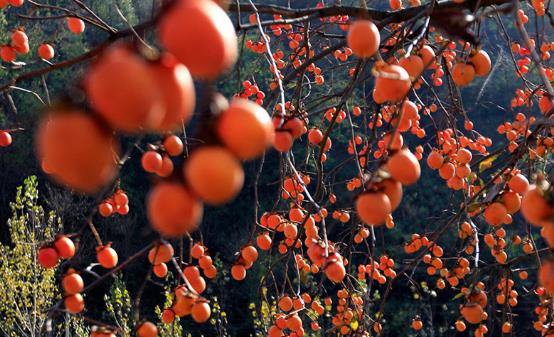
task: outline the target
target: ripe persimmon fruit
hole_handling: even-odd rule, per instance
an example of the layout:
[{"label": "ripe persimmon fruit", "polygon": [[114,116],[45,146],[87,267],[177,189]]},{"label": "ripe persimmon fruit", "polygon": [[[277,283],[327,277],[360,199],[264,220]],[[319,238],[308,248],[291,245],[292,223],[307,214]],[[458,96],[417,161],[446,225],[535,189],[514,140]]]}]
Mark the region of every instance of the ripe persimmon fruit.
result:
[{"label": "ripe persimmon fruit", "polygon": [[452,68],[451,72],[452,78],[455,84],[459,86],[465,86],[471,83],[475,76],[475,67],[471,64],[466,64],[461,62],[457,62]]},{"label": "ripe persimmon fruit", "polygon": [[421,169],[418,161],[416,157],[407,149],[402,149],[391,156],[386,163],[386,167],[392,178],[398,181],[404,185],[411,185],[417,182],[421,174]]},{"label": "ripe persimmon fruit", "polygon": [[211,315],[211,310],[209,304],[205,302],[197,302],[193,305],[192,309],[191,314],[194,321],[198,323],[203,323],[207,321]]},{"label": "ripe persimmon fruit", "polygon": [[158,336],[158,330],[156,326],[156,325],[151,322],[146,321],[141,323],[140,324],[137,329],[137,336],[140,337],[154,337]]},{"label": "ripe persimmon fruit", "polygon": [[47,160],[50,167],[53,171],[52,175],[57,181],[70,187],[80,192],[89,193],[94,193],[114,178],[117,171],[117,166],[114,156],[117,151],[117,144],[110,133],[99,126],[93,118],[78,110],[71,110],[67,111],[59,111],[51,114],[42,121],[38,129],[36,139],[39,158]]},{"label": "ripe persimmon fruit", "polygon": [[235,63],[238,53],[238,47],[237,38],[233,23],[225,11],[213,1],[195,0],[178,0],[174,6],[162,17],[158,26],[160,40],[163,46],[188,68],[193,76],[200,79],[213,79],[223,72],[227,70]]},{"label": "ripe persimmon fruit", "polygon": [[541,226],[549,222],[550,218],[554,215],[554,210],[552,206],[546,201],[541,190],[535,185],[531,185],[525,193],[521,201],[521,212],[524,218],[530,223],[537,226]]},{"label": "ripe persimmon fruit", "polygon": [[76,17],[68,17],[67,20],[67,25],[69,30],[74,34],[78,35],[84,32],[85,28],[85,24],[84,21]]},{"label": "ripe persimmon fruit", "polygon": [[112,248],[111,249],[110,243],[106,245],[97,247],[96,249],[97,253],[97,260],[103,268],[110,269],[116,266],[118,262],[118,256],[116,251]]},{"label": "ripe persimmon fruit", "polygon": [[245,99],[237,98],[232,100],[227,109],[222,112],[217,121],[217,132],[218,136],[225,146],[241,159],[246,160],[254,159],[259,156],[271,145],[274,135],[274,128],[270,117],[266,110],[257,104]]},{"label": "ripe persimmon fruit", "polygon": [[41,247],[38,251],[37,255],[37,259],[40,265],[44,268],[52,268],[56,266],[58,262],[59,258],[58,252],[53,248],[51,247]]},{"label": "ripe persimmon fruit", "polygon": [[84,84],[87,95],[93,108],[114,128],[126,132],[137,132],[144,128],[154,128],[159,127],[163,120],[167,108],[158,79],[151,72],[152,67],[143,59],[126,46],[117,44],[111,47],[102,54],[96,63],[91,66],[85,76]]},{"label": "ripe persimmon fruit", "polygon": [[56,239],[54,243],[54,247],[58,253],[60,258],[67,259],[68,259],[72,258],[75,254],[75,246],[72,240],[66,236],[65,235],[61,235],[56,238]]},{"label": "ripe persimmon fruit", "polygon": [[221,146],[205,146],[197,149],[193,152],[187,160],[184,166],[184,175],[189,186],[196,195],[209,204],[219,205],[230,201],[239,193],[243,185],[244,179],[244,172],[240,163],[229,150]]},{"label": "ripe persimmon fruit", "polygon": [[490,71],[492,66],[491,60],[487,52],[483,50],[478,50],[472,57],[471,55],[470,61],[473,66],[475,71],[475,75],[479,76],[483,76],[487,75]]},{"label": "ripe persimmon fruit", "polygon": [[347,35],[347,45],[356,56],[363,58],[368,58],[374,55],[378,50],[380,43],[380,35],[377,26],[369,20],[357,20],[350,25]]},{"label": "ripe persimmon fruit", "polygon": [[409,76],[405,69],[397,65],[386,65],[378,70],[378,74],[375,81],[374,96],[378,96],[379,100],[396,102],[406,97],[411,87]]},{"label": "ripe persimmon fruit", "polygon": [[154,230],[155,230],[163,236],[170,237],[177,237],[191,232],[196,229],[202,217],[203,211],[202,203],[180,184],[171,182],[164,182],[155,186],[151,191],[147,200],[147,212],[149,220]]},{"label": "ripe persimmon fruit", "polygon": [[167,243],[160,243],[149,250],[148,257],[149,262],[154,265],[170,261],[174,254],[174,250],[171,244]]},{"label": "ripe persimmon fruit", "polygon": [[64,300],[64,305],[67,311],[72,314],[77,314],[83,311],[85,305],[83,296],[79,293],[77,293],[65,297]]},{"label": "ripe persimmon fruit", "polygon": [[83,290],[84,286],[84,282],[81,276],[77,273],[73,272],[68,274],[63,278],[62,283],[63,288],[66,294],[69,295],[79,293]]},{"label": "ripe persimmon fruit", "polygon": [[382,192],[367,192],[358,196],[356,200],[355,207],[358,215],[362,221],[369,225],[373,225],[378,226],[384,224],[388,216],[392,211],[390,200],[386,194]]},{"label": "ripe persimmon fruit", "polygon": [[178,62],[174,56],[166,53],[161,56],[160,60],[150,65],[149,67],[151,75],[159,89],[164,105],[163,117],[159,124],[156,123],[151,126],[156,131],[172,131],[180,128],[190,120],[193,114],[196,102],[195,89],[193,81],[189,71],[186,66]]}]

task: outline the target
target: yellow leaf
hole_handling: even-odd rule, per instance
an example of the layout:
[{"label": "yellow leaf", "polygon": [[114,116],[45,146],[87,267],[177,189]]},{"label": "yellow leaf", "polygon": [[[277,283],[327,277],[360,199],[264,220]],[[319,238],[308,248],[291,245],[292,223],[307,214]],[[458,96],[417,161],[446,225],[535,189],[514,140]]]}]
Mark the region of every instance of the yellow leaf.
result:
[{"label": "yellow leaf", "polygon": [[499,156],[498,154],[490,157],[483,161],[479,164],[479,172],[482,172],[491,167],[493,163],[498,157]]}]

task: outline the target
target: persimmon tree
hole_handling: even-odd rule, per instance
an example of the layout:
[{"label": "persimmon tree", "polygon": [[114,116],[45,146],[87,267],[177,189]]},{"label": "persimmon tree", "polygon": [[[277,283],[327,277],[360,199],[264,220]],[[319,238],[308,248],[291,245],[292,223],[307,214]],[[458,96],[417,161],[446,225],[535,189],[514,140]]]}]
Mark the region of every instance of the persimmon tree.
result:
[{"label": "persimmon tree", "polygon": [[[225,313],[238,308],[219,308],[210,287],[225,287],[219,277],[229,275],[233,283],[256,277],[258,310],[262,317],[252,329],[266,336],[340,335],[361,336],[392,334],[387,325],[399,309],[389,301],[407,283],[419,305],[406,325],[415,334],[512,334],[533,329],[546,336],[553,335],[554,262],[550,248],[554,243],[554,200],[551,174],[553,139],[552,119],[554,70],[550,63],[554,23],[546,1],[465,0],[335,3],[304,1],[301,7],[286,1],[265,3],[200,0],[152,1],[151,18],[135,24],[114,4],[114,10],[127,26],[121,29],[82,0],[56,2],[0,1],[19,22],[0,51],[9,75],[0,86],[8,102],[13,92],[32,94],[46,105],[34,131],[37,157],[43,172],[58,184],[96,199],[78,232],[60,233],[37,249],[37,259],[45,269],[61,265],[60,286],[66,295],[47,312],[53,321],[65,313],[87,316],[86,295],[135,264],[151,264],[133,301],[135,332],[140,337],[153,337],[184,321],[216,325],[211,333],[223,335]],[[155,239],[124,260],[97,228],[98,219],[126,215],[133,211],[121,182],[125,169],[136,155],[151,179],[144,206]],[[234,254],[225,253],[222,265],[203,237],[203,218],[214,209],[226,209],[245,188],[253,201],[249,210],[252,215],[240,242],[227,242]],[[35,41],[25,27],[55,26],[77,35],[96,29],[107,37],[75,57],[58,58],[52,41]],[[422,178],[439,182],[447,197],[438,213],[419,221],[428,223],[423,230],[396,216],[404,200],[418,198]],[[501,92],[500,123],[491,126],[472,122],[484,111],[478,100],[497,82],[499,71],[509,78],[513,92]],[[65,95],[51,99],[45,75],[80,64],[84,73],[76,83],[65,83]],[[147,283],[161,284],[167,300],[158,323],[144,313],[141,303]],[[75,263],[87,240],[94,240],[96,258],[88,265],[103,271],[85,282]],[[442,329],[434,324],[430,301],[442,301],[443,310],[455,312]],[[88,317],[93,324],[91,336],[111,336],[128,331]],[[0,133],[0,146],[10,146],[16,125]],[[276,196],[268,197],[267,175],[280,186]],[[393,239],[399,228],[413,235],[399,243]],[[534,320],[518,319],[520,311],[534,309]],[[20,86],[31,81],[41,84],[40,92]],[[410,203],[424,206],[431,201],[422,198]],[[264,273],[250,275],[257,263]],[[33,62],[24,62],[34,47]],[[271,205],[259,202],[262,196],[273,201]],[[251,177],[246,165],[256,167]],[[474,101],[464,99],[471,90]]]}]

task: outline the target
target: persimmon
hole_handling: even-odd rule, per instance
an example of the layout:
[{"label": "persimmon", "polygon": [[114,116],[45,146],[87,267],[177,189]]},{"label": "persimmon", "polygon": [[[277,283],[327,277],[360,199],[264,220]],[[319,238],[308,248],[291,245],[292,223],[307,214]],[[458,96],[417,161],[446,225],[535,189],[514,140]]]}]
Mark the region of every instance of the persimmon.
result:
[{"label": "persimmon", "polygon": [[66,236],[64,235],[59,235],[54,242],[54,247],[56,250],[60,258],[66,259],[70,259],[71,258],[75,255],[75,251],[76,249],[74,244],[72,240]]},{"label": "persimmon", "polygon": [[182,317],[191,314],[193,306],[194,306],[194,298],[190,296],[186,295],[187,296],[176,296],[176,300],[172,307],[172,309],[177,316]]},{"label": "persimmon", "polygon": [[0,131],[0,147],[6,147],[12,144],[12,137],[10,133],[6,131]]},{"label": "persimmon", "polygon": [[254,262],[256,261],[258,257],[258,253],[255,247],[250,245],[241,249],[240,253],[242,257],[245,260],[249,262]]},{"label": "persimmon", "polygon": [[382,189],[382,192],[386,194],[390,201],[392,211],[396,210],[400,204],[402,199],[403,193],[402,185],[399,181],[392,179],[386,179],[378,184],[378,187]]},{"label": "persimmon", "polygon": [[56,266],[58,262],[59,258],[58,252],[53,248],[51,247],[41,247],[38,251],[37,255],[37,259],[40,265],[44,268],[52,268]]},{"label": "persimmon", "polygon": [[297,117],[294,117],[289,119],[284,123],[283,128],[288,131],[290,132],[294,139],[298,138],[302,135],[307,132],[307,130],[305,124],[301,119]]},{"label": "persimmon", "polygon": [[375,81],[375,95],[382,98],[385,101],[397,102],[406,97],[411,87],[411,83],[409,79],[409,76],[405,69],[397,65],[386,65],[378,70],[378,74]]},{"label": "persimmon", "polygon": [[471,55],[470,61],[473,66],[475,71],[475,75],[479,76],[483,76],[487,75],[490,71],[492,66],[491,60],[487,52],[483,50],[478,50],[472,57]]},{"label": "persimmon", "polygon": [[11,62],[15,61],[16,57],[16,52],[14,48],[10,46],[1,46],[0,49],[0,55],[1,59],[5,62]]},{"label": "persimmon", "polygon": [[147,172],[153,173],[161,169],[162,167],[162,157],[158,152],[151,150],[144,152],[144,153],[141,158],[141,160],[142,168]]},{"label": "persimmon", "polygon": [[340,261],[332,261],[327,264],[327,265],[324,270],[325,270],[325,274],[329,280],[330,280],[335,283],[339,283],[344,279],[346,275],[346,271],[344,266],[342,262]]},{"label": "persimmon", "polygon": [[427,164],[431,169],[436,170],[441,168],[443,164],[444,160],[443,156],[437,151],[433,150],[434,151],[431,151],[426,160]]},{"label": "persimmon", "polygon": [[108,202],[103,202],[99,204],[98,210],[101,216],[106,217],[110,216],[113,212],[113,206]]},{"label": "persimmon", "polygon": [[19,30],[15,30],[11,35],[11,38],[12,46],[21,46],[28,43],[29,42],[28,37],[24,31],[17,29]]},{"label": "persimmon", "polygon": [[165,182],[159,184],[152,189],[147,200],[147,214],[153,229],[164,236],[171,237],[177,237],[195,230],[203,215],[203,205],[188,190],[178,183]]},{"label": "persimmon", "polygon": [[374,55],[378,50],[380,43],[380,35],[377,27],[371,20],[355,20],[350,26],[347,35],[347,45],[356,56],[363,58],[368,58]]},{"label": "persimmon", "polygon": [[244,172],[241,165],[232,153],[225,148],[220,146],[205,146],[195,150],[186,161],[184,168],[184,177],[194,193],[207,203],[217,205],[228,202],[234,198],[241,190],[244,180]]},{"label": "persimmon", "polygon": [[173,173],[174,169],[173,161],[166,155],[164,155],[162,159],[162,164],[160,168],[156,171],[156,174],[161,177],[168,177]]},{"label": "persimmon", "polygon": [[541,226],[549,222],[549,218],[551,218],[554,214],[554,210],[552,206],[546,201],[541,190],[535,185],[530,185],[528,189],[523,196],[521,203],[521,212],[525,219],[530,223],[534,225]]},{"label": "persimmon", "polygon": [[231,267],[231,275],[233,279],[237,281],[241,281],[245,279],[246,275],[246,270],[244,266],[239,264],[236,264]]},{"label": "persimmon", "polygon": [[[543,94],[539,100],[539,108],[541,112],[541,113],[545,114],[552,110],[553,105],[552,102],[551,98],[546,94]],[[1,53],[1,48],[0,51]]]},{"label": "persimmon", "polygon": [[157,277],[162,278],[166,277],[168,272],[168,268],[166,264],[167,263],[159,263],[161,264],[154,265],[153,268],[153,272]]},{"label": "persimmon", "polygon": [[174,250],[171,244],[167,243],[161,243],[149,249],[148,258],[149,262],[154,265],[170,261],[174,254]]},{"label": "persimmon", "polygon": [[457,62],[453,67],[451,71],[452,79],[456,85],[461,86],[465,86],[471,83],[475,76],[475,69],[473,65],[460,62]]},{"label": "persimmon", "polygon": [[422,319],[417,318],[415,319],[413,319],[411,325],[412,328],[417,331],[421,330],[423,328],[423,324],[421,320]]},{"label": "persimmon", "polygon": [[451,163],[447,162],[449,163],[444,163],[439,169],[439,174],[442,179],[447,180],[453,177],[455,173],[455,166]]},{"label": "persimmon", "polygon": [[39,56],[40,57],[45,60],[49,60],[53,58],[55,54],[54,48],[49,44],[45,43],[39,46],[37,52]]},{"label": "persimmon", "polygon": [[137,329],[137,336],[140,337],[154,337],[158,336],[158,330],[155,324],[154,324],[150,322],[146,321],[141,323],[140,324]]},{"label": "persimmon", "polygon": [[355,205],[357,213],[361,220],[370,225],[374,225],[378,226],[384,224],[388,216],[392,211],[391,203],[390,200],[386,194],[381,192],[367,192],[358,196]]},{"label": "persimmon", "polygon": [[84,21],[76,17],[67,17],[67,25],[69,30],[74,34],[78,35],[84,32],[85,28],[85,24]]},{"label": "persimmon", "polygon": [[510,192],[505,192],[502,196],[502,202],[506,208],[506,209],[509,214],[513,214],[519,210],[521,206],[521,197],[516,193],[512,191],[508,191]]},{"label": "persimmon", "polygon": [[484,214],[486,222],[491,225],[496,226],[502,224],[505,220],[508,213],[506,207],[502,203],[496,202],[486,207]]},{"label": "persimmon", "polygon": [[116,251],[108,244],[109,245],[99,246],[96,248],[97,256],[97,260],[103,268],[110,269],[116,266],[118,262],[118,256]]},{"label": "persimmon", "polygon": [[13,45],[13,48],[17,53],[22,54],[24,55],[29,53],[30,51],[30,47],[29,43],[23,43],[25,44],[17,45]]},{"label": "persimmon", "polygon": [[301,329],[302,327],[302,321],[298,314],[293,314],[286,319],[286,326],[289,330],[293,331],[297,331]]},{"label": "persimmon", "polygon": [[542,287],[551,294],[554,294],[554,260],[550,259],[543,260],[539,270],[538,277],[539,282]]},{"label": "persimmon", "polygon": [[24,4],[25,0],[7,0],[7,2],[11,5],[15,7],[20,7]]},{"label": "persimmon", "polygon": [[461,313],[465,320],[472,324],[477,324],[481,322],[482,321],[483,309],[479,304],[473,303],[469,303],[465,305],[461,308]]},{"label": "persimmon", "polygon": [[402,149],[391,156],[387,162],[386,167],[392,178],[398,181],[404,185],[411,185],[417,182],[421,174],[421,169],[418,161],[416,157],[407,149]]},{"label": "persimmon", "polygon": [[275,133],[273,143],[273,147],[278,151],[283,153],[287,152],[292,148],[294,140],[291,133],[287,131],[278,131],[276,132]]},{"label": "persimmon", "polygon": [[65,292],[68,295],[79,293],[83,290],[84,286],[84,282],[81,276],[77,273],[73,272],[65,276],[64,277],[62,281],[62,285]]},{"label": "persimmon", "polygon": [[259,156],[271,145],[274,135],[274,128],[270,117],[266,110],[257,104],[245,99],[237,98],[232,101],[227,109],[220,114],[217,123],[217,132],[219,137],[225,146],[241,159],[246,160],[254,159]]},{"label": "persimmon", "polygon": [[308,132],[308,139],[311,144],[316,145],[320,144],[324,137],[324,136],[320,129],[314,128]]},{"label": "persimmon", "polygon": [[167,54],[163,54],[159,60],[149,66],[150,73],[161,93],[161,97],[164,106],[163,117],[159,124],[155,123],[150,126],[156,131],[172,131],[181,127],[191,119],[196,104],[195,89],[193,81],[188,68],[177,61],[173,55]]},{"label": "persimmon", "polygon": [[188,68],[193,76],[202,79],[213,79],[223,72],[229,69],[235,62],[238,55],[237,38],[233,23],[223,9],[212,1],[194,0],[179,0],[162,18],[158,26],[160,40],[163,46]]},{"label": "persimmon", "polygon": [[127,194],[120,190],[113,195],[114,202],[115,202],[117,206],[123,206],[128,204],[129,200]]},{"label": "persimmon", "polygon": [[174,321],[175,317],[175,313],[172,309],[168,308],[163,310],[161,317],[162,322],[166,324],[170,324]]},{"label": "persimmon", "polygon": [[170,135],[164,139],[163,145],[165,150],[167,154],[173,157],[180,155],[183,151],[184,146],[182,141],[178,136],[174,135]]},{"label": "persimmon", "polygon": [[461,164],[466,164],[472,161],[472,154],[469,150],[462,148],[457,151],[457,153],[456,160]]},{"label": "persimmon", "polygon": [[408,56],[400,59],[399,64],[399,65],[405,69],[411,78],[417,78],[424,70],[424,64],[422,58],[416,55],[410,55]]},{"label": "persimmon", "polygon": [[85,76],[84,84],[87,95],[93,108],[113,127],[124,132],[137,132],[144,128],[155,128],[160,126],[162,122],[168,107],[161,90],[168,88],[161,87],[156,77],[152,75],[151,67],[140,57],[136,55],[125,45],[114,45],[104,52],[96,63],[91,66]]},{"label": "persimmon", "polygon": [[425,67],[429,67],[435,59],[436,55],[434,51],[431,46],[427,45],[424,45],[418,52],[422,59],[423,63]]},{"label": "persimmon", "polygon": [[291,298],[287,295],[283,296],[278,300],[278,307],[285,312],[292,310],[293,306],[293,302]]},{"label": "persimmon", "polygon": [[83,311],[85,305],[83,296],[79,293],[77,293],[65,297],[64,300],[64,305],[67,311],[72,314],[77,314]]},{"label": "persimmon", "polygon": [[280,337],[284,336],[284,335],[281,328],[280,330],[277,326],[272,325],[268,330],[268,337]]},{"label": "persimmon", "polygon": [[512,176],[508,182],[508,185],[512,191],[513,191],[520,194],[524,194],[527,190],[529,187],[529,182],[527,178],[523,175],[521,174],[517,174],[513,176]]},{"label": "persimmon", "polygon": [[209,304],[205,302],[198,302],[193,305],[191,313],[192,315],[193,320],[198,323],[202,323],[206,322],[209,318],[211,314],[211,310]]},{"label": "persimmon", "polygon": [[205,253],[205,250],[203,246],[197,243],[192,246],[191,251],[190,253],[192,257],[196,259],[200,259]]},{"label": "persimmon", "polygon": [[256,237],[256,243],[258,247],[262,250],[266,251],[270,249],[271,247],[272,242],[271,237],[267,234],[263,233],[265,234],[261,234]]},{"label": "persimmon", "polygon": [[42,121],[38,129],[36,138],[39,157],[46,159],[53,170],[52,176],[59,182],[84,193],[94,193],[114,178],[117,171],[117,167],[114,156],[118,149],[116,142],[108,131],[101,128],[91,117],[76,109],[52,113]]}]

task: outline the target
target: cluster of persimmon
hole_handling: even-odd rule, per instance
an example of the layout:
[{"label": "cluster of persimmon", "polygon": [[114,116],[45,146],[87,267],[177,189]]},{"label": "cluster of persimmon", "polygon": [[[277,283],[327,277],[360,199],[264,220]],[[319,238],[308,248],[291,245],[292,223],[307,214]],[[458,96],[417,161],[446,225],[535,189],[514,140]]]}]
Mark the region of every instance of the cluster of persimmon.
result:
[{"label": "cluster of persimmon", "polygon": [[104,200],[99,204],[98,209],[99,214],[103,217],[108,217],[113,215],[116,213],[120,215],[125,215],[129,213],[129,199],[126,193],[122,190],[118,189],[110,196]]},{"label": "cluster of persimmon", "polygon": [[207,322],[211,315],[211,309],[206,299],[203,298],[193,292],[184,285],[177,286],[173,293],[173,303],[171,307],[165,309],[162,313],[162,321],[166,324],[172,324],[176,316],[181,317],[189,316],[190,315],[195,322],[202,323]]},{"label": "cluster of persimmon", "polygon": [[9,5],[16,7],[20,7],[24,4],[25,0],[0,0],[0,9],[6,8]]},{"label": "cluster of persimmon", "polygon": [[265,94],[263,91],[261,91],[257,84],[253,84],[250,80],[246,80],[242,82],[243,89],[244,88],[242,92],[234,96],[246,99],[250,98],[254,96],[256,104],[261,105],[259,106],[263,105]]},{"label": "cluster of persimmon", "polygon": [[230,270],[232,278],[235,280],[240,281],[244,280],[246,276],[246,271],[251,268],[258,258],[258,252],[256,248],[252,245],[248,245],[241,248],[239,253],[238,258],[233,265]]},{"label": "cluster of persimmon", "polygon": [[67,311],[72,314],[77,314],[84,310],[85,304],[84,299],[81,293],[84,287],[84,282],[81,276],[74,269],[70,268],[64,276],[62,280],[62,287],[64,291],[64,306]]},{"label": "cluster of persimmon", "polygon": [[184,147],[181,139],[175,135],[168,135],[160,146],[149,145],[150,149],[148,151],[144,152],[141,158],[141,164],[144,170],[149,173],[154,173],[161,177],[168,177],[174,172],[174,164],[170,157],[176,157],[182,154]]},{"label": "cluster of persimmon", "polygon": [[70,259],[75,255],[76,249],[75,245],[72,240],[68,237],[64,235],[58,235],[54,241],[50,244],[46,244],[40,247],[37,254],[37,259],[40,265],[44,268],[52,268],[56,266],[61,259]]},{"label": "cluster of persimmon", "polygon": [[[11,35],[11,42],[7,45],[0,46],[0,58],[5,62],[13,62],[17,59],[17,54],[24,55],[29,53],[30,49],[29,41],[28,37],[24,31],[20,29],[15,29]],[[50,60],[55,56],[55,51],[53,46],[49,43],[41,43],[37,48],[37,54],[41,59]],[[67,17],[67,24],[69,31],[75,34],[81,34],[85,28],[85,24],[81,19],[74,17]],[[9,1],[3,0],[0,3],[0,8],[4,8],[8,3],[18,7],[24,4],[24,0],[13,0]]]},{"label": "cluster of persimmon", "polygon": [[372,279],[376,281],[380,284],[384,284],[387,282],[387,278],[394,279],[397,275],[394,269],[394,265],[395,263],[393,259],[385,255],[379,256],[379,262],[375,261],[370,261],[367,265],[362,264],[358,265],[358,272],[357,276],[359,280],[365,280],[366,274]]},{"label": "cluster of persimmon", "polygon": [[148,253],[148,260],[153,266],[152,270],[155,275],[160,278],[166,278],[168,271],[167,263],[171,260],[174,254],[174,250],[171,244],[167,243],[159,243],[150,249]]},{"label": "cluster of persimmon", "polygon": [[214,279],[217,275],[217,268],[213,265],[213,260],[209,254],[207,247],[204,245],[199,243],[195,243],[191,249],[191,254],[190,252],[191,257],[197,260],[199,266],[202,270],[205,276],[210,279]]},{"label": "cluster of persimmon", "polygon": [[13,31],[11,35],[11,41],[9,45],[5,45],[0,47],[0,56],[4,62],[11,62],[15,61],[17,53],[23,55],[29,53],[30,50],[28,37],[24,31],[18,29]]}]

